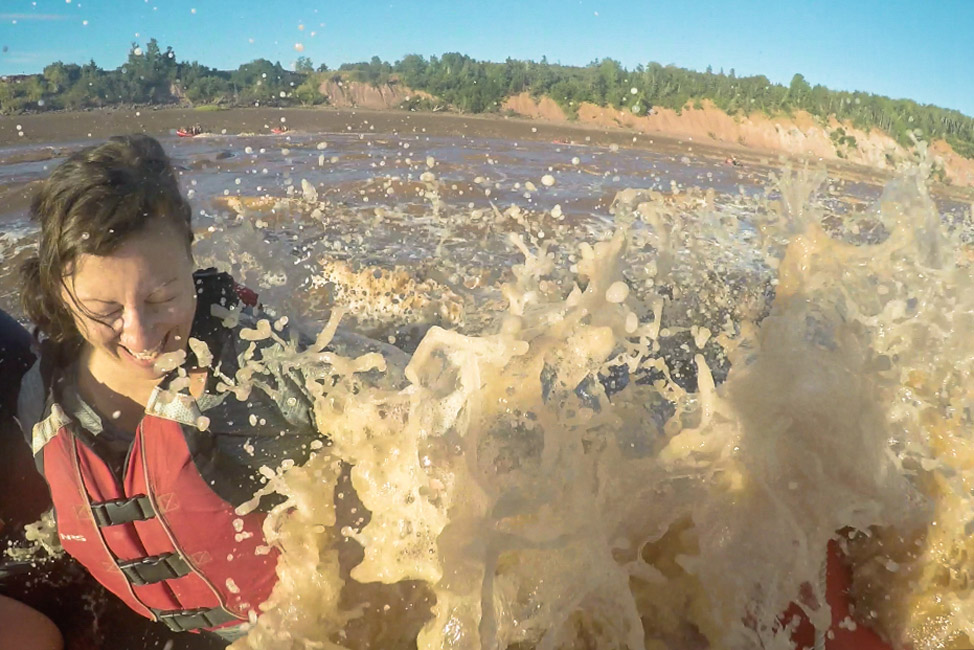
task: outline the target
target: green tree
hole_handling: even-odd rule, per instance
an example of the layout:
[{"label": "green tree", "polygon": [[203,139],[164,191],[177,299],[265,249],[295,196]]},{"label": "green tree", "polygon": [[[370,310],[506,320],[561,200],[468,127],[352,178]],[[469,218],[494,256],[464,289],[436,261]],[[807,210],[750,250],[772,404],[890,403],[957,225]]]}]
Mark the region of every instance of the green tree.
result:
[{"label": "green tree", "polygon": [[43,78],[47,81],[49,88],[52,93],[60,93],[67,89],[72,80],[71,77],[71,72],[68,67],[62,61],[58,61],[47,66],[43,70]]},{"label": "green tree", "polygon": [[790,84],[788,94],[788,98],[793,106],[801,108],[806,107],[806,103],[812,92],[812,89],[802,74],[796,73],[793,77]]},{"label": "green tree", "polygon": [[47,92],[47,86],[42,76],[38,75],[31,75],[23,84],[23,95],[29,103],[36,105],[39,101],[43,100]]},{"label": "green tree", "polygon": [[324,103],[326,98],[321,93],[319,88],[323,80],[324,73],[318,74],[309,74],[307,78],[299,85],[294,89],[293,96],[302,106],[309,106]]},{"label": "green tree", "polygon": [[122,101],[141,103],[169,103],[173,98],[169,87],[175,75],[176,63],[170,49],[165,54],[161,52],[157,41],[153,37],[143,49],[138,43],[133,43],[126,63],[120,68],[117,79],[119,96]]},{"label": "green tree", "polygon": [[0,113],[5,114],[12,114],[16,112],[15,108],[17,103],[16,100],[17,95],[14,83],[10,81],[0,81]]},{"label": "green tree", "polygon": [[[310,59],[300,56],[293,72],[265,59],[257,59],[228,72],[196,63],[179,62],[170,46],[163,52],[154,38],[142,48],[134,42],[125,63],[116,70],[102,70],[92,61],[80,66],[57,61],[45,67],[43,73],[0,83],[0,113],[9,114],[25,110],[96,107],[129,102],[166,103],[182,97],[192,102],[227,102],[248,105],[316,104],[323,100],[317,88],[323,80],[347,77],[376,84],[400,82],[413,89],[428,92],[436,98],[427,107],[448,103],[458,110],[474,112],[495,111],[508,96],[525,91],[552,96],[570,116],[582,101],[620,108],[668,107],[676,110],[708,99],[728,113],[762,111],[770,114],[801,108],[822,119],[832,117],[861,128],[879,128],[909,148],[915,130],[928,139],[943,138],[961,155],[974,158],[974,119],[957,111],[861,92],[832,91],[821,85],[810,86],[801,74],[795,74],[788,85],[773,84],[763,75],[738,77],[733,67],[728,73],[698,72],[652,62],[629,69],[611,59],[597,60],[582,68],[549,63],[544,57],[538,62],[510,59],[500,63],[479,61],[457,52],[427,58],[411,53],[392,65],[375,56],[366,62],[342,64],[334,74],[323,63],[314,73]],[[849,134],[837,134],[842,146],[855,146]]]},{"label": "green tree", "polygon": [[260,103],[267,105],[280,105],[290,103],[289,96],[293,90],[292,81],[296,85],[303,80],[303,76],[284,70],[279,62],[275,63],[265,59],[257,59],[249,63],[242,65],[230,75],[230,81],[237,90],[239,100],[246,104]]}]

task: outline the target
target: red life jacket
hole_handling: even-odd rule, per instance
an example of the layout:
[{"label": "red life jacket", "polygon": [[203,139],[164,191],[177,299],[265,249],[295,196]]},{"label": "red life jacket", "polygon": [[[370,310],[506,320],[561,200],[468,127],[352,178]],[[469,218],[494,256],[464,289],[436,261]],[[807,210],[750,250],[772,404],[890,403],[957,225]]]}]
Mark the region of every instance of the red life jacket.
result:
[{"label": "red life jacket", "polygon": [[[46,478],[51,490],[61,542],[66,551],[79,561],[97,580],[137,612],[179,631],[225,627],[245,622],[269,596],[274,585],[277,550],[268,549],[260,528],[265,515],[257,511],[241,517],[208,486],[193,463],[180,422],[155,415],[146,415],[140,423],[126,459],[124,478],[120,485],[106,462],[72,432],[64,412],[55,404],[48,419],[39,425],[49,431],[42,451]],[[151,412],[170,410],[159,404],[154,410],[150,401]]]},{"label": "red life jacket", "polygon": [[852,576],[838,543],[833,539],[828,545],[826,575],[826,598],[831,610],[831,625],[827,631],[819,633],[798,606],[793,604],[783,616],[786,621],[798,616],[799,622],[791,636],[797,650],[809,650],[822,647],[826,650],[891,650],[891,646],[881,639],[875,631],[863,624],[848,626],[852,618],[849,590],[851,586]]}]

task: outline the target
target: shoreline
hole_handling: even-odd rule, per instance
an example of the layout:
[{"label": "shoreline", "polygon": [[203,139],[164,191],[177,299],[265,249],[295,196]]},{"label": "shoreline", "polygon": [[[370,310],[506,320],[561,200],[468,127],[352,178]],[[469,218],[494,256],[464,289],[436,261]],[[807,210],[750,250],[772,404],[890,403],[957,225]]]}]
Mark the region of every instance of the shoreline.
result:
[{"label": "shoreline", "polygon": [[[120,133],[141,132],[158,137],[171,136],[176,128],[198,123],[206,133],[219,135],[226,128],[226,135],[251,133],[271,135],[270,128],[280,126],[282,116],[291,131],[306,133],[345,133],[376,132],[409,135],[495,137],[546,141],[552,139],[576,140],[571,144],[635,146],[642,148],[670,148],[691,146],[710,153],[730,152],[775,157],[777,152],[756,150],[725,143],[695,142],[690,138],[663,133],[649,134],[619,127],[610,128],[581,123],[566,124],[525,117],[512,117],[493,114],[465,114],[445,112],[414,112],[391,109],[339,108],[326,106],[310,108],[236,107],[213,111],[200,111],[184,108],[150,106],[127,109],[109,108],[86,111],[55,111],[18,116],[0,125],[0,148],[28,145],[50,145],[55,148],[99,141]],[[17,125],[23,127],[23,136],[18,135]]]},{"label": "shoreline", "polygon": [[[880,186],[894,176],[889,171],[846,161],[827,160],[722,142],[708,142],[662,132],[646,133],[622,127],[608,127],[582,123],[568,124],[537,119],[486,114],[437,113],[371,109],[323,107],[307,108],[242,107],[211,111],[199,111],[189,108],[147,106],[127,109],[114,108],[85,111],[54,111],[13,117],[0,121],[0,148],[51,146],[50,158],[61,155],[63,151],[102,141],[115,134],[139,132],[158,137],[173,137],[176,128],[198,124],[207,132],[230,135],[242,133],[270,134],[270,128],[285,124],[294,133],[390,133],[404,136],[473,137],[562,142],[566,145],[609,146],[643,149],[672,153],[689,153],[722,160],[732,156],[746,165],[779,168],[784,162],[822,164],[831,176]],[[940,184],[930,184],[936,194],[954,199],[974,201],[974,189]],[[32,154],[14,152],[0,153],[0,163],[37,161],[36,151]],[[4,192],[6,200],[16,200],[18,192]]]}]

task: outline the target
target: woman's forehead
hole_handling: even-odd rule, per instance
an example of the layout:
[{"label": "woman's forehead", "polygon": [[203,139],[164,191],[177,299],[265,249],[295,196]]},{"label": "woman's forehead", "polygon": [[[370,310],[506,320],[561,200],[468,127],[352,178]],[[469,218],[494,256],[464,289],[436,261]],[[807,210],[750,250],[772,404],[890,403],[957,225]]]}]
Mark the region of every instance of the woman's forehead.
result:
[{"label": "woman's forehead", "polygon": [[83,254],[78,259],[71,277],[75,292],[81,297],[96,297],[108,293],[123,293],[132,290],[153,290],[162,285],[192,272],[192,264],[186,249],[185,241],[182,237],[166,236],[157,230],[153,232],[149,230],[136,234],[127,239],[113,252],[106,255]]}]

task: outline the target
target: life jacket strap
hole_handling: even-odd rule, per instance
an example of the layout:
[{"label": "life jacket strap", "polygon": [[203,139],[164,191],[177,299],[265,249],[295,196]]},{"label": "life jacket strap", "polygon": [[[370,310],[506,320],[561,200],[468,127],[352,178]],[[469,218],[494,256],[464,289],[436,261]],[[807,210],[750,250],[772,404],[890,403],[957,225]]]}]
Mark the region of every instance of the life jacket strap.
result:
[{"label": "life jacket strap", "polygon": [[147,496],[141,495],[125,499],[119,499],[92,504],[91,509],[98,527],[105,527],[149,519],[156,515],[150,500]]},{"label": "life jacket strap", "polygon": [[243,622],[243,620],[222,608],[218,607],[210,609],[205,608],[190,610],[173,610],[169,611],[153,610],[158,620],[174,631],[181,632],[207,628],[212,628],[232,621]]},{"label": "life jacket strap", "polygon": [[133,585],[141,586],[166,580],[178,578],[188,574],[192,569],[178,553],[168,553],[118,563],[119,567]]}]

